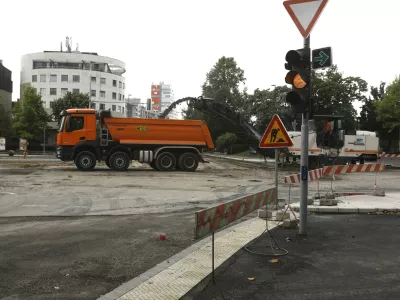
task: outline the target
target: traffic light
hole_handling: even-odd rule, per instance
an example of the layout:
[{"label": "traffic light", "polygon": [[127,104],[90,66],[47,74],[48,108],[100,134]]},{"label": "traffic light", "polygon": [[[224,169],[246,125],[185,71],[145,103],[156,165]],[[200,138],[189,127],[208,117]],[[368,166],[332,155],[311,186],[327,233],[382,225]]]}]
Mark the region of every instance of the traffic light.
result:
[{"label": "traffic light", "polygon": [[295,113],[296,114],[300,113],[311,112],[310,105],[311,107],[310,94],[310,78],[311,74],[310,61],[310,49],[301,49],[297,50],[290,50],[286,55],[286,59],[285,68],[289,71],[285,78],[286,83],[292,85],[292,90],[286,96],[286,100],[292,107]]}]

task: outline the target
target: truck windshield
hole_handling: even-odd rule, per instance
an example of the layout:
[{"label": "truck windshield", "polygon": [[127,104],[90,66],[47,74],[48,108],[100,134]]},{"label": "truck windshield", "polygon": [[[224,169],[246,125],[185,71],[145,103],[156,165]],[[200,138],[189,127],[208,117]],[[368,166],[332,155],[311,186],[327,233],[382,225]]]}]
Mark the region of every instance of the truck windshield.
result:
[{"label": "truck windshield", "polygon": [[60,126],[58,131],[61,132],[63,130],[64,124],[66,117],[67,116],[63,116],[60,122]]}]

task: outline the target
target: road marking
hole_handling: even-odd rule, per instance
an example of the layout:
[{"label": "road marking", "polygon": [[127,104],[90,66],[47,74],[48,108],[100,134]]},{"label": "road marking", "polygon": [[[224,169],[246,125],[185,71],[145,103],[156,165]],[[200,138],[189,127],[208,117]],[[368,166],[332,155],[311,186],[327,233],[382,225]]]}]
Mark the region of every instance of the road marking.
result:
[{"label": "road marking", "polygon": [[[100,300],[109,300],[113,299],[124,300],[149,300],[179,299],[186,294],[206,277],[211,273],[211,241],[209,237],[191,246],[196,249],[175,263],[162,269],[157,266],[118,288],[108,294],[101,297]],[[215,267],[218,267],[238,251],[244,246],[264,232],[266,228],[266,221],[258,218],[253,219],[228,228],[220,232],[215,239]],[[268,222],[269,229],[276,227],[276,222]],[[158,271],[154,276],[148,274],[154,269]],[[130,284],[135,286],[128,289]],[[138,284],[139,279],[143,280]]]}]

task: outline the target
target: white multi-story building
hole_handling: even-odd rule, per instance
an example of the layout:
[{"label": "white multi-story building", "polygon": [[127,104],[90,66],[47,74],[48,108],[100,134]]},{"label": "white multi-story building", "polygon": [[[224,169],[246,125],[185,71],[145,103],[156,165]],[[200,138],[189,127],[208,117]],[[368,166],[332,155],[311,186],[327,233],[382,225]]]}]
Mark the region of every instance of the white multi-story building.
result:
[{"label": "white multi-story building", "polygon": [[[157,111],[161,113],[165,111],[174,101],[174,93],[170,84],[166,84],[163,82],[158,83],[160,84],[152,84],[151,89],[152,109],[153,111]],[[172,119],[178,119],[178,113],[176,109],[175,109],[169,113],[167,117],[167,118]]]},{"label": "white multi-story building", "polygon": [[118,115],[126,116],[125,93],[125,78],[122,76],[125,72],[125,63],[116,59],[98,55],[97,53],[87,52],[72,51],[67,38],[67,51],[47,51],[24,55],[21,60],[21,98],[25,87],[29,85],[33,87],[42,97],[43,105],[50,114],[51,112],[52,102],[61,97],[68,92],[90,93],[91,107],[100,110],[109,110],[113,111]]}]

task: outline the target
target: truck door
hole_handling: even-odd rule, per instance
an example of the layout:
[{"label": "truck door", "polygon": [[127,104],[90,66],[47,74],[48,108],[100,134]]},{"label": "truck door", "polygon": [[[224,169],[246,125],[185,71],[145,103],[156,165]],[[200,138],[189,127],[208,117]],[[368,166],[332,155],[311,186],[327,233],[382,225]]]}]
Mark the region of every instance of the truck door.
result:
[{"label": "truck door", "polygon": [[85,126],[87,115],[81,114],[76,114],[72,115],[69,115],[65,126],[65,133],[63,141],[63,145],[75,145],[81,142],[84,142],[87,138],[87,130]]}]

